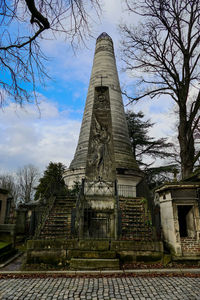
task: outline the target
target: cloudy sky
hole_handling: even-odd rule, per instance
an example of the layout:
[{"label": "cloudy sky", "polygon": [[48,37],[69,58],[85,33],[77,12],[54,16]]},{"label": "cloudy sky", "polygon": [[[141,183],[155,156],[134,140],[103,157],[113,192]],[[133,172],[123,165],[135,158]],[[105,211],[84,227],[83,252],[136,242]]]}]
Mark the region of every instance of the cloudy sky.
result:
[{"label": "cloudy sky", "polygon": [[[27,104],[22,108],[17,107],[14,103],[10,102],[4,109],[0,111],[0,172],[14,172],[19,168],[27,164],[33,164],[42,171],[50,161],[57,162],[61,162],[68,167],[73,157],[78,139],[87,92],[93,60],[95,45],[95,38],[92,38],[87,41],[87,48],[82,45],[75,53],[68,44],[61,39],[43,41],[42,47],[47,56],[51,57],[51,60],[47,62],[47,69],[53,80],[47,80],[45,87],[38,86],[37,89],[40,105],[39,110],[34,104]],[[104,31],[108,33],[113,39],[115,50],[117,63],[121,85],[124,86],[129,79],[125,73],[121,73],[121,66],[119,48],[119,39],[118,24],[125,19],[131,19],[123,10],[120,0],[104,0],[104,10],[101,18],[101,22],[97,20],[93,27],[93,34],[96,38]],[[172,104],[168,98],[160,100],[144,100],[127,108],[136,111],[142,110],[147,118],[150,118],[155,124],[151,131],[152,136],[159,137],[164,137],[172,134],[174,127],[172,120]],[[139,20],[134,19],[135,23]]]}]

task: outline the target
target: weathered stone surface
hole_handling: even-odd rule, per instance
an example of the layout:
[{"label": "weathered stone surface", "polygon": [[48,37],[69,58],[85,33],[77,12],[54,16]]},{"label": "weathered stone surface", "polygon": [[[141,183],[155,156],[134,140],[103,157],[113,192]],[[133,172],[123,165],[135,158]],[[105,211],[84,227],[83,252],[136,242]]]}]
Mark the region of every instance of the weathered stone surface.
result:
[{"label": "weathered stone surface", "polygon": [[198,258],[200,251],[200,243],[199,239],[200,227],[200,223],[199,206],[197,198],[196,199],[197,191],[200,187],[199,183],[182,182],[176,183],[165,184],[156,190],[155,204],[160,206],[161,223],[162,227],[163,235],[165,243],[173,256],[188,257],[188,258],[193,256]]},{"label": "weathered stone surface", "polygon": [[48,239],[49,240],[28,240],[27,243],[27,250],[36,250],[53,249],[75,249],[77,245],[77,240],[56,239],[52,240]]},{"label": "weathered stone surface", "polygon": [[112,270],[118,270],[119,268],[119,259],[88,259],[72,258],[70,261],[70,269],[87,270],[105,270],[107,269]]},{"label": "weathered stone surface", "polygon": [[97,39],[95,52],[92,70],[83,118],[78,143],[74,157],[70,165],[69,169],[65,172],[64,177],[66,184],[69,188],[73,188],[75,182],[80,182],[84,178],[89,181],[101,179],[108,182],[113,182],[117,179],[118,187],[123,186],[127,187],[123,194],[118,194],[134,197],[136,196],[136,186],[143,176],[143,172],[140,170],[132,153],[127,124],[124,110],[116,65],[115,57],[112,39],[106,33],[102,33]]},{"label": "weathered stone surface", "polygon": [[116,173],[114,153],[113,142],[112,124],[111,115],[110,103],[109,88],[105,86],[101,86],[99,87],[95,87],[94,101],[91,122],[89,142],[87,159],[86,168],[86,178],[90,180],[97,180],[100,178],[106,181],[114,181],[116,178]]},{"label": "weathered stone surface", "polygon": [[64,264],[66,257],[66,252],[65,250],[51,249],[43,250],[43,252],[40,248],[40,250],[37,250],[27,251],[27,258],[26,262],[27,264],[40,263],[51,265]]},{"label": "weathered stone surface", "polygon": [[96,89],[103,86],[108,88],[110,100],[110,108],[112,124],[112,128],[114,148],[114,155],[116,166],[116,168],[120,168],[139,169],[132,155],[128,133],[127,124],[125,117],[117,70],[112,39],[107,35],[105,34],[97,39],[94,59],[88,92],[85,108],[78,144],[74,158],[70,166],[70,169],[74,169],[85,168],[86,166],[88,151],[92,117]]},{"label": "weathered stone surface", "polygon": [[114,251],[93,251],[75,250],[69,250],[67,253],[68,258],[86,258],[91,259],[89,258],[102,259],[106,259],[104,258],[111,259],[116,258],[116,252]]},{"label": "weathered stone surface", "polygon": [[117,252],[118,256],[119,257],[122,264],[124,263],[133,262],[142,262],[149,263],[162,262],[163,258],[163,253],[161,252],[146,251],[142,250],[144,251],[121,251]]},{"label": "weathered stone surface", "polygon": [[134,277],[130,275],[125,277],[114,275],[116,276],[107,275],[102,278],[87,278],[87,276],[80,278],[73,278],[69,277],[61,278],[31,278],[27,279],[21,278],[13,278],[1,279],[0,283],[1,297],[2,300],[15,299],[21,299],[31,300],[35,299],[58,300],[78,300],[82,299],[89,300],[115,300],[119,299],[128,300],[146,300],[144,299],[155,300],[169,299],[178,300],[195,300],[199,299],[200,291],[200,278],[182,277],[184,276],[174,277],[169,275],[156,277],[155,276],[145,277],[136,276]]},{"label": "weathered stone surface", "polygon": [[74,249],[87,250],[94,250],[101,251],[108,250],[109,248],[109,241],[107,240],[98,240],[100,241],[96,240],[97,241],[93,240],[79,240],[76,245]]},{"label": "weathered stone surface", "polygon": [[162,242],[158,242],[154,241],[150,242],[146,241],[141,242],[139,241],[111,241],[111,250],[118,251],[148,251],[163,252],[163,246]]}]

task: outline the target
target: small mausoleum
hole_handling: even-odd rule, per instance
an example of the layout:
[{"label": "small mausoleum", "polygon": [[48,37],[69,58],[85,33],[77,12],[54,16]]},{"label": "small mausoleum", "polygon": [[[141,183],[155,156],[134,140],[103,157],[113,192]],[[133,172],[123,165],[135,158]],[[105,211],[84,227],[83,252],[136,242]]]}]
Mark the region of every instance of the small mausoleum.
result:
[{"label": "small mausoleum", "polygon": [[171,252],[174,260],[200,260],[200,183],[198,178],[196,178],[197,182],[191,181],[191,179],[181,182],[176,182],[163,185],[156,190],[155,199],[155,205],[160,206],[160,217],[164,243]]}]

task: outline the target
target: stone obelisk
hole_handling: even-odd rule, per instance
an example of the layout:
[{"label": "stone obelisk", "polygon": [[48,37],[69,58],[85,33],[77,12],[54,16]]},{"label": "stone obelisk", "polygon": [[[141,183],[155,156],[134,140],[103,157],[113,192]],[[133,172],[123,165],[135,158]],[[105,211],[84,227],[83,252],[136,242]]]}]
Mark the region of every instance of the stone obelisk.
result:
[{"label": "stone obelisk", "polygon": [[79,139],[75,154],[68,170],[65,175],[65,179],[68,186],[71,187],[75,181],[79,181],[83,178],[88,178],[93,181],[98,177],[108,180],[112,180],[117,179],[119,185],[132,187],[132,197],[135,193],[135,187],[142,177],[142,172],[140,171],[132,153],[128,132],[127,124],[125,116],[116,64],[112,38],[106,33],[102,33],[97,39],[92,70],[87,97],[80,133]]}]

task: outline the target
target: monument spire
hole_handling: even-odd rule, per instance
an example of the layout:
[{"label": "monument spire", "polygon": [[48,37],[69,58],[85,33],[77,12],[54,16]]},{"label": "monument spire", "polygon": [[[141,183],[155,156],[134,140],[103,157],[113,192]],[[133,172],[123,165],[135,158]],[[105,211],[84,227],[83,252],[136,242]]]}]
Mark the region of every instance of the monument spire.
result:
[{"label": "monument spire", "polygon": [[[132,153],[125,114],[122,99],[114,51],[113,42],[110,36],[104,32],[97,38],[95,52],[89,86],[82,123],[78,143],[74,157],[70,165],[69,170],[81,170],[82,177],[84,177],[85,172],[90,170],[89,166],[91,159],[95,160],[95,156],[106,155],[112,158],[111,162],[116,174],[123,174],[128,170],[141,178],[141,173],[135,160]],[[98,143],[102,143],[102,150],[101,148]],[[98,133],[103,136],[99,138]],[[100,113],[100,109],[105,111]],[[95,154],[95,147],[97,152],[101,151]],[[109,144],[108,148],[105,143]]]}]

